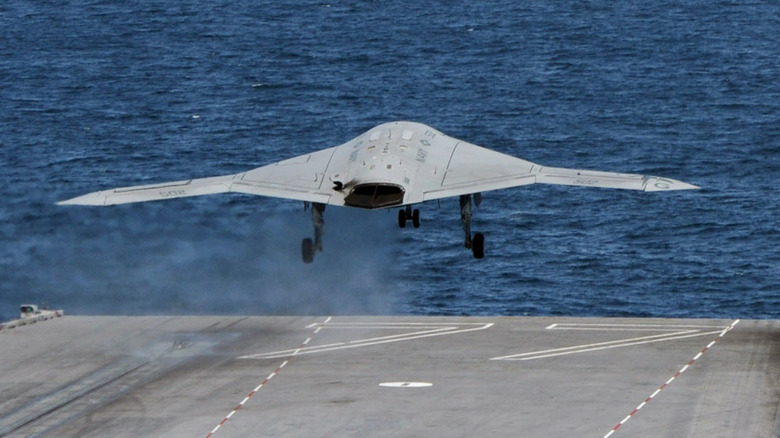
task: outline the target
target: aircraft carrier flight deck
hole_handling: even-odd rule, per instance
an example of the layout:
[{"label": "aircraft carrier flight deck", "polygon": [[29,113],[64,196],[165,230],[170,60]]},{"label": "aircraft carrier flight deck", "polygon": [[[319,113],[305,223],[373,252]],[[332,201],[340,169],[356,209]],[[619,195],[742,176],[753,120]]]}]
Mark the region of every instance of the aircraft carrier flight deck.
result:
[{"label": "aircraft carrier flight deck", "polygon": [[764,320],[632,319],[534,317],[405,317],[65,316],[33,324],[0,330],[0,436],[159,437],[367,437],[432,437],[516,436],[531,437],[777,437],[780,396],[780,322]]}]

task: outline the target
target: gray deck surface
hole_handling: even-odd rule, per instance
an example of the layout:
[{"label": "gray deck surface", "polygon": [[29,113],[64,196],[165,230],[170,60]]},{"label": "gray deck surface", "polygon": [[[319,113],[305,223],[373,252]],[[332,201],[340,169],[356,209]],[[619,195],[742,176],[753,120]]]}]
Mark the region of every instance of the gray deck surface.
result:
[{"label": "gray deck surface", "polygon": [[[570,318],[316,317],[238,317],[212,316],[122,317],[65,317],[0,332],[0,436],[159,437],[477,437],[777,437],[780,396],[780,321]],[[379,386],[397,381],[402,387]]]}]

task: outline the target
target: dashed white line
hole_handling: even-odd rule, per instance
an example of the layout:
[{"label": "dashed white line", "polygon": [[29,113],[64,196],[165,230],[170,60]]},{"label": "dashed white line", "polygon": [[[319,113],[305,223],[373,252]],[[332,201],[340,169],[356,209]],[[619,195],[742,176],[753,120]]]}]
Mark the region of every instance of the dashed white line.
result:
[{"label": "dashed white line", "polygon": [[[214,427],[211,432],[206,435],[206,438],[210,438],[230,419],[235,415],[237,411],[243,407],[252,397],[282,370],[290,361],[296,355],[312,340],[312,337],[308,337],[305,341],[286,358],[271,374],[251,391],[234,409],[223,418],[223,420]],[[328,317],[323,324],[326,324],[331,321],[332,317]],[[314,333],[316,334],[323,327],[320,325]],[[307,328],[311,328],[318,323],[308,325]]]},{"label": "dashed white line", "polygon": [[717,332],[719,335],[716,339],[711,342],[690,361],[686,364],[673,376],[657,389],[646,399],[606,434],[605,433],[604,438],[609,438],[623,425],[631,419],[639,410],[645,406],[659,394],[662,390],[668,386],[683,373],[692,366],[694,362],[698,359],[720,339],[737,325],[740,320],[734,320],[731,324],[721,331]]}]

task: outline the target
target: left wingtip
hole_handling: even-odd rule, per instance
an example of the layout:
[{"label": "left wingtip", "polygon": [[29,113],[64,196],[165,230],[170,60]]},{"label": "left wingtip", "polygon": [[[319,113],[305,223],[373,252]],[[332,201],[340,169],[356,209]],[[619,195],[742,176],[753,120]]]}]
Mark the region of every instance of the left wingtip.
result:
[{"label": "left wingtip", "polygon": [[55,204],[60,206],[67,205],[76,205],[97,206],[101,206],[105,205],[106,201],[106,197],[99,192],[96,192],[57,202]]}]

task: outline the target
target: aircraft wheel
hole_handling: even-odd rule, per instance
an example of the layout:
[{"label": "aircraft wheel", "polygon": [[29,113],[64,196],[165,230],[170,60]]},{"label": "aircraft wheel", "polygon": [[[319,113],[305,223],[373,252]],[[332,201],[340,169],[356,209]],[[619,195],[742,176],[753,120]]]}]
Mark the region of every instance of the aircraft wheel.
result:
[{"label": "aircraft wheel", "polygon": [[314,246],[312,238],[307,238],[302,240],[302,254],[303,262],[308,264],[313,262],[314,256]]},{"label": "aircraft wheel", "polygon": [[480,259],[484,257],[484,235],[481,233],[476,233],[472,241],[472,248],[473,254],[475,259]]},{"label": "aircraft wheel", "polygon": [[407,219],[406,214],[404,210],[399,210],[398,219],[398,224],[400,228],[405,228]]},{"label": "aircraft wheel", "polygon": [[415,209],[412,216],[413,224],[414,228],[419,228],[420,226],[420,214],[419,209]]}]

